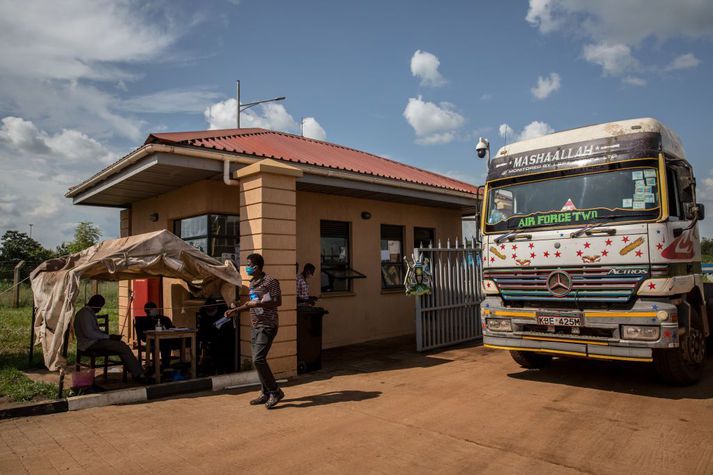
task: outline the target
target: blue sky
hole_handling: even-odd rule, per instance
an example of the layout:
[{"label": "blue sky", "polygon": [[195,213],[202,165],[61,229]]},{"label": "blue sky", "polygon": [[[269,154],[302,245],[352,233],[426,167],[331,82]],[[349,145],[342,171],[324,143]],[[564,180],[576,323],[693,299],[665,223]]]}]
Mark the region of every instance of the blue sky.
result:
[{"label": "blue sky", "polygon": [[[74,225],[83,219],[96,222],[108,238],[118,234],[118,211],[73,206],[62,196],[67,189],[141,144],[149,132],[232,126],[236,78],[242,81],[242,102],[284,95],[288,100],[243,115],[243,126],[263,126],[299,133],[299,122],[305,117],[305,134],[385,156],[477,184],[483,180],[484,164],[476,160],[473,149],[479,135],[489,138],[495,148],[515,139],[598,122],[645,116],[657,117],[679,132],[698,176],[699,194],[713,213],[713,181],[707,139],[713,131],[713,91],[713,3],[700,0],[597,0],[540,0],[501,2],[449,1],[223,1],[191,2],[109,0],[88,2],[0,2],[0,234],[9,228],[27,231],[33,222],[33,235],[50,247],[70,238]],[[704,226],[704,234],[713,235],[713,215]]]}]

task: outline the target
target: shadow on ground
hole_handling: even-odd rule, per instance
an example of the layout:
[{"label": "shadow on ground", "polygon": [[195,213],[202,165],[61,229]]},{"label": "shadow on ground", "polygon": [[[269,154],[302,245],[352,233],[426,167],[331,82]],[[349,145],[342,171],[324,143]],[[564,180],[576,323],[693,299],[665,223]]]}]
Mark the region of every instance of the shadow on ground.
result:
[{"label": "shadow on ground", "polygon": [[679,387],[668,385],[658,378],[652,364],[640,363],[631,363],[615,361],[599,361],[571,358],[555,358],[550,366],[537,370],[521,370],[507,375],[511,378],[534,382],[557,384],[652,397],[677,400],[682,399],[713,399],[713,358],[708,357],[707,366],[702,380],[693,386]]},{"label": "shadow on ground", "polygon": [[[406,336],[393,338],[326,350],[322,351],[322,370],[301,374],[297,381],[311,381],[329,379],[335,376],[390,371],[414,368],[428,368],[451,362],[455,357],[443,355],[444,349],[431,352],[416,352],[415,335]],[[480,346],[480,341],[448,348],[448,350]]]},{"label": "shadow on ground", "polygon": [[303,408],[326,405],[345,402],[358,402],[379,397],[383,393],[380,391],[368,391],[347,390],[343,391],[328,392],[320,394],[301,397],[302,398],[291,398],[285,399],[277,406],[272,409],[297,408]]}]

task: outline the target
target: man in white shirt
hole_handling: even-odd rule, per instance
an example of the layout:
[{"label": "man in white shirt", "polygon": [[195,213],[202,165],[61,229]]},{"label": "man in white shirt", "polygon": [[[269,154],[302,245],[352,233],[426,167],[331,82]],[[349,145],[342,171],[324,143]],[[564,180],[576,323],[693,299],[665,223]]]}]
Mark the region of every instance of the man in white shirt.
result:
[{"label": "man in white shirt", "polygon": [[105,351],[118,355],[131,374],[134,381],[143,382],[143,372],[140,364],[129,346],[121,340],[121,335],[110,335],[100,330],[96,318],[97,313],[101,310],[105,303],[104,297],[100,295],[94,295],[89,300],[86,306],[79,310],[75,316],[74,322],[75,334],[77,341],[77,348],[83,351],[90,351],[94,350]]}]

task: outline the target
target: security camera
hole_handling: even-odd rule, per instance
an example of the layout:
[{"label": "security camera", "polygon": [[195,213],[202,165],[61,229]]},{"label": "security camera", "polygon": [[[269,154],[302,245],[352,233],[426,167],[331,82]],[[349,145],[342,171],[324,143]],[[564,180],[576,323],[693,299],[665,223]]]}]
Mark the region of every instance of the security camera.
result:
[{"label": "security camera", "polygon": [[486,157],[486,153],[488,152],[489,148],[489,142],[488,140],[481,137],[480,137],[476,147],[477,156],[482,159]]}]

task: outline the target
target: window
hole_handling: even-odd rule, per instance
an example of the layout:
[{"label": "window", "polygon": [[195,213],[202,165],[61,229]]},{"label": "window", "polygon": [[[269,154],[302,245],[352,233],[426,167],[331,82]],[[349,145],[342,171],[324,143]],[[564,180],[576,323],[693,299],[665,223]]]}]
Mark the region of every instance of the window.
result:
[{"label": "window", "polygon": [[403,227],[395,225],[385,225],[381,224],[381,261],[382,289],[388,289],[399,288],[403,286],[404,265],[403,260],[404,255],[403,242]]},{"label": "window", "polygon": [[433,228],[414,227],[414,248],[417,248],[421,247],[426,248],[430,245],[435,246],[435,229]]},{"label": "window", "polygon": [[239,215],[221,215],[211,214],[182,219],[174,221],[174,233],[188,243],[210,256],[221,259],[232,259],[237,265],[239,258],[239,241],[240,237],[239,224]]},{"label": "window", "polygon": [[678,175],[677,175],[676,171],[669,167],[666,171],[667,177],[667,184],[669,215],[672,217],[684,218],[682,211],[682,206],[679,205]]},{"label": "window", "polygon": [[321,292],[347,292],[352,290],[352,280],[358,278],[364,278],[365,276],[351,268],[350,247],[350,223],[337,221],[320,221],[321,273]]}]

